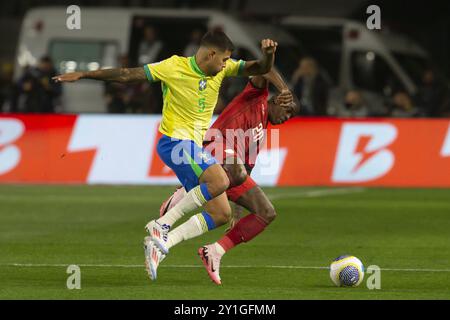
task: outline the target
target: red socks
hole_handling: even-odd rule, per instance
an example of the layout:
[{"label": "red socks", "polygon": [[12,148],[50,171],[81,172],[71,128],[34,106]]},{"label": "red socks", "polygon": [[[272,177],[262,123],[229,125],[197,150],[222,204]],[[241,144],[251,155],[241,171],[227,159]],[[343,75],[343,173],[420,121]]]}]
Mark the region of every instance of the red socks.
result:
[{"label": "red socks", "polygon": [[265,229],[268,224],[264,219],[255,214],[250,214],[245,217],[239,220],[233,228],[224,236],[217,243],[226,251],[243,242],[247,242],[251,240]]}]

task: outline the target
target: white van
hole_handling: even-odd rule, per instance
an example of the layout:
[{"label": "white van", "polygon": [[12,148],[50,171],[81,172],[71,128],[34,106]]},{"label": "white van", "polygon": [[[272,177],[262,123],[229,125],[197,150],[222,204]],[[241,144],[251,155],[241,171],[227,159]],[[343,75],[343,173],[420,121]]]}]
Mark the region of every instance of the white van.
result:
[{"label": "white van", "polygon": [[[295,38],[276,27],[272,28],[258,23],[242,23],[231,17],[216,11],[207,10],[128,8],[81,8],[81,30],[69,30],[66,26],[67,15],[65,7],[44,7],[30,10],[25,16],[19,40],[15,70],[15,78],[19,77],[25,65],[35,65],[40,57],[48,54],[52,59],[58,72],[62,73],[72,70],[84,71],[118,66],[118,57],[125,54],[129,56],[131,66],[138,66],[137,52],[141,34],[141,26],[149,24],[158,30],[159,38],[165,43],[165,59],[173,54],[182,55],[191,33],[195,28],[204,31],[213,28],[221,28],[233,40],[240,58],[248,60],[261,56],[260,39],[272,36],[279,44],[278,54],[289,57],[291,53],[298,50]],[[106,112],[106,105],[104,97],[104,83],[87,80],[71,84],[64,84],[62,102],[65,112],[75,113],[84,112]],[[289,63],[288,58],[278,59],[281,70],[295,66],[297,57],[292,56]]]},{"label": "white van", "polygon": [[[431,65],[429,55],[414,42],[403,35],[387,32],[383,30],[369,30],[366,25],[359,22],[346,19],[293,16],[282,18],[280,25],[298,40],[305,50],[309,50],[309,54],[317,59],[335,89],[330,95],[330,99],[340,99],[345,91],[351,89],[357,89],[362,91],[364,96],[370,101],[375,112],[382,112],[383,100],[397,90],[406,91],[411,97],[416,94],[424,72]],[[334,105],[332,100],[329,105]]]}]

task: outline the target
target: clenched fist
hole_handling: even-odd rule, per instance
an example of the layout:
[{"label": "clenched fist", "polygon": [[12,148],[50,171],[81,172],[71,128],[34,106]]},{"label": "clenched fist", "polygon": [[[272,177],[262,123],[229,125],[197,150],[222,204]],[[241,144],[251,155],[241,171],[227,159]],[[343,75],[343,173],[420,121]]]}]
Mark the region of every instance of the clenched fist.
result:
[{"label": "clenched fist", "polygon": [[261,49],[264,54],[273,54],[276,50],[277,44],[278,43],[270,39],[263,39],[261,42]]}]

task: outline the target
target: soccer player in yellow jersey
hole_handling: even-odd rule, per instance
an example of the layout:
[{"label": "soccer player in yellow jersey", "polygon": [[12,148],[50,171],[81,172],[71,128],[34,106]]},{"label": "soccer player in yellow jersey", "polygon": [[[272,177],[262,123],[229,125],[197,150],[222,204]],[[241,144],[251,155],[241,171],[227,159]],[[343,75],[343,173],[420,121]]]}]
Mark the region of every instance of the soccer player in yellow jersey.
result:
[{"label": "soccer player in yellow jersey", "polygon": [[161,82],[164,102],[162,119],[159,130],[163,135],[157,146],[157,151],[163,162],[173,170],[187,192],[184,198],[163,216],[148,223],[146,228],[150,234],[145,241],[146,266],[152,280],[156,280],[156,271],[162,256],[168,253],[166,245],[170,229],[183,215],[203,206],[202,221],[210,230],[215,227],[214,222],[208,212],[213,212],[217,215],[231,216],[231,210],[225,192],[229,185],[229,180],[221,165],[202,147],[203,138],[210,124],[222,81],[226,77],[259,75],[266,74],[272,68],[277,43],[270,39],[261,40],[262,57],[260,60],[246,61],[230,59],[234,46],[232,42],[222,31],[210,31],[204,35],[195,56],[189,57],[173,56],[165,60],[136,68],[127,68],[109,69],[86,72],[75,72],[53,77],[56,82],[71,82],[83,79],[93,79],[107,81],[127,82],[142,81]]}]

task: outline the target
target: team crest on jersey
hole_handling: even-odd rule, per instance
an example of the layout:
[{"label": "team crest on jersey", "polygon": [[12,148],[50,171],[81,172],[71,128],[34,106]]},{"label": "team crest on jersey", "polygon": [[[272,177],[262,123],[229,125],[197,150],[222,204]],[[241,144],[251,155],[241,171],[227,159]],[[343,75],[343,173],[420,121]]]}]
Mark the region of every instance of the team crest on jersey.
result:
[{"label": "team crest on jersey", "polygon": [[207,80],[205,79],[201,79],[199,82],[199,91],[202,91],[206,89],[207,87]]}]

